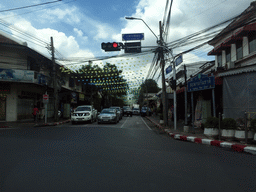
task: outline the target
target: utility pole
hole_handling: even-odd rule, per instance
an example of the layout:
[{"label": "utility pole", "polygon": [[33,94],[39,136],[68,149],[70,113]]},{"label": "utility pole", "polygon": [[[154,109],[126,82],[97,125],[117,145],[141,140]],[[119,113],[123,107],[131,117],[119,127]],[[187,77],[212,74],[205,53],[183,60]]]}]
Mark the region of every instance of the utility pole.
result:
[{"label": "utility pole", "polygon": [[184,73],[185,83],[184,88],[185,86],[185,93],[184,91],[185,97],[185,126],[189,125],[188,124],[187,113],[187,79],[186,70],[186,66],[184,63]]},{"label": "utility pole", "polygon": [[56,75],[57,77],[56,71],[56,67],[54,55],[54,48],[53,41],[53,37],[51,37],[51,45],[52,57],[53,73],[53,85],[54,93],[53,97],[54,101],[54,120],[55,122],[58,121],[58,100],[57,85],[57,80]]},{"label": "utility pole", "polygon": [[174,130],[178,129],[177,128],[177,105],[176,90],[177,85],[176,76],[176,69],[175,62],[173,62],[173,75],[174,73],[173,79],[175,83],[174,94],[173,92],[174,98]]},{"label": "utility pole", "polygon": [[163,51],[163,45],[162,28],[161,21],[159,21],[160,37],[160,43],[159,41],[160,48],[159,46],[160,53],[159,51],[160,57],[161,70],[162,76],[162,94],[163,114],[164,126],[168,125],[167,113],[167,109],[166,105],[167,107],[166,93],[165,76],[164,71],[165,65],[165,61]]}]

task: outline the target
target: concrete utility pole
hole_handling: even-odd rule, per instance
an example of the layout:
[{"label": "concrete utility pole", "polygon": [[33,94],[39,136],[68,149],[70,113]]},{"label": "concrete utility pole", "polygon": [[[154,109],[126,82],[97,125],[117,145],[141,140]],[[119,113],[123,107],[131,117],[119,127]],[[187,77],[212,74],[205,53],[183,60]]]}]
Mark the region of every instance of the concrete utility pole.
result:
[{"label": "concrete utility pole", "polygon": [[167,105],[166,91],[165,78],[164,71],[165,65],[165,61],[164,57],[163,48],[167,49],[168,50],[164,44],[163,37],[163,31],[161,23],[161,21],[159,21],[160,39],[160,41],[157,36],[146,23],[143,19],[139,18],[131,17],[125,17],[125,19],[132,20],[140,20],[144,22],[144,23],[154,35],[156,37],[158,46],[158,50],[160,58],[161,71],[162,77],[162,98],[163,110],[164,124],[165,126],[168,125],[167,112]]},{"label": "concrete utility pole", "polygon": [[164,70],[165,66],[165,62],[163,50],[163,45],[162,28],[161,21],[159,21],[160,37],[159,46],[160,44],[159,50],[160,50],[159,54],[160,54],[161,73],[162,73],[162,94],[163,114],[164,126],[168,125],[167,108],[168,104],[167,106],[166,91],[165,77]]},{"label": "concrete utility pole", "polygon": [[184,72],[185,86],[184,84],[185,89],[184,93],[185,99],[185,126],[189,125],[188,124],[188,122],[187,115],[188,115],[187,110],[187,77],[186,73],[187,75],[186,70],[186,66],[184,63]]},{"label": "concrete utility pole", "polygon": [[54,48],[53,41],[53,37],[51,37],[51,46],[52,56],[53,72],[53,83],[54,93],[53,97],[54,101],[54,120],[55,122],[58,121],[58,100],[57,85],[57,80],[56,75],[57,77],[56,71],[56,67],[54,55]]}]

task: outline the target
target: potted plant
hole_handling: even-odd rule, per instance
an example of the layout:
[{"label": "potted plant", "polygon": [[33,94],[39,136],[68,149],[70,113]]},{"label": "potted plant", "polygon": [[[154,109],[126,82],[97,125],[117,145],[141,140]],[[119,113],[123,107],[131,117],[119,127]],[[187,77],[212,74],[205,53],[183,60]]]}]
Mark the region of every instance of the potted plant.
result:
[{"label": "potted plant", "polygon": [[[237,129],[235,131],[235,139],[240,141],[244,141],[245,139],[245,118],[239,118],[236,120],[237,124]],[[251,130],[251,126],[248,126],[250,121],[247,121],[248,135],[248,140],[252,140],[254,135],[253,136],[253,132]]]},{"label": "potted plant", "polygon": [[231,140],[233,140],[235,136],[235,129],[237,128],[237,124],[235,119],[231,118],[226,118],[222,120],[221,125],[222,130],[221,133],[222,138],[223,138],[230,141]]},{"label": "potted plant", "polygon": [[216,137],[219,135],[218,131],[219,133],[219,128],[218,130],[219,124],[219,118],[215,117],[207,117],[206,121],[204,125],[204,134],[209,137]]}]

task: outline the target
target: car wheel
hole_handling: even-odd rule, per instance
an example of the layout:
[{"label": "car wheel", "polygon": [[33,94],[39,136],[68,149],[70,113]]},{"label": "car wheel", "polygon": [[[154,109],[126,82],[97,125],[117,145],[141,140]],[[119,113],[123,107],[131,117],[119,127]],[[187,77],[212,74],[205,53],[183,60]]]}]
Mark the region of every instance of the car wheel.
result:
[{"label": "car wheel", "polygon": [[100,124],[100,122],[97,123]]},{"label": "car wheel", "polygon": [[94,121],[93,116],[90,121],[91,125]]},{"label": "car wheel", "polygon": [[72,122],[71,122],[73,126],[75,123],[73,120]]}]

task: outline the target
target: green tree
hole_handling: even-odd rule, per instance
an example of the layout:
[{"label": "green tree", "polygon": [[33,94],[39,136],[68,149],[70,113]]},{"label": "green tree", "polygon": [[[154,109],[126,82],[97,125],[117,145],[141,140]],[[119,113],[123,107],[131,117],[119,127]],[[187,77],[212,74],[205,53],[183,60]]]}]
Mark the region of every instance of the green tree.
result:
[{"label": "green tree", "polygon": [[[83,89],[85,93],[89,93],[93,99],[94,107],[101,111],[101,107],[110,107],[108,106],[113,105],[124,106],[124,100],[123,96],[127,93],[128,85],[126,79],[124,79],[122,75],[122,71],[117,69],[116,65],[108,63],[101,68],[97,65],[92,65],[92,62],[89,62],[89,65],[84,65],[79,69],[75,71],[71,72],[71,76],[76,80],[83,84]],[[101,97],[102,98],[97,94],[100,93]]]},{"label": "green tree", "polygon": [[138,98],[138,102],[141,106],[144,105],[144,94],[147,93],[156,93],[160,91],[161,90],[158,86],[155,80],[151,79],[147,79],[144,81],[145,82],[141,84],[140,89],[139,95]]}]

